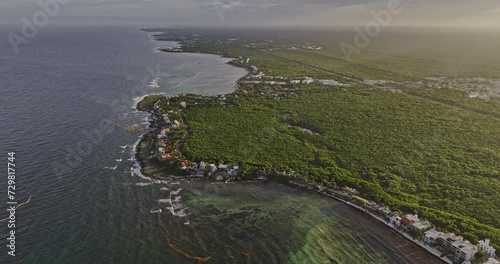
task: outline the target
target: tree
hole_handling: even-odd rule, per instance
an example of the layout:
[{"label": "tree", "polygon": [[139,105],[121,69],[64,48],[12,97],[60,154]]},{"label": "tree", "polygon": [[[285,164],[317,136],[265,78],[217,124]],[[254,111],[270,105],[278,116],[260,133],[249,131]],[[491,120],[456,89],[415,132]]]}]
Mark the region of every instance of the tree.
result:
[{"label": "tree", "polygon": [[476,252],[474,256],[476,259],[481,259],[485,257],[486,255],[484,252],[479,250],[479,251]]}]

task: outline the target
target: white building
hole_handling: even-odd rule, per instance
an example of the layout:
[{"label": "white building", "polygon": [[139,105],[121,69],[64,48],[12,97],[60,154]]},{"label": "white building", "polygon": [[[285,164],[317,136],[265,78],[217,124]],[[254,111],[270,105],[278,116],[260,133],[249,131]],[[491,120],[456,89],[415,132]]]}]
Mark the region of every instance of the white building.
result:
[{"label": "white building", "polygon": [[400,226],[401,224],[401,217],[398,215],[396,214],[390,217],[390,222],[397,226]]},{"label": "white building", "polygon": [[442,235],[444,235],[444,233],[440,232],[439,233],[436,229],[432,229],[427,231],[423,234],[422,238],[424,242],[431,245],[436,243],[438,238]]},{"label": "white building", "polygon": [[302,84],[310,84],[314,82],[314,81],[315,80],[310,77],[306,77],[302,80]]},{"label": "white building", "polygon": [[447,234],[440,235],[438,239],[438,243],[442,244],[445,247],[451,249],[453,243],[457,241],[463,241],[463,237],[462,236],[458,236],[453,233],[445,233]]},{"label": "white building", "polygon": [[211,175],[212,174],[217,170],[217,166],[214,164],[210,164],[209,167],[210,165],[210,170],[209,174]]},{"label": "white building", "polygon": [[482,240],[478,241],[478,246],[479,250],[480,250],[488,255],[489,257],[494,258],[496,257],[495,251],[497,250],[491,246],[490,245],[490,239],[484,239],[486,240]]},{"label": "white building", "polygon": [[477,246],[472,244],[467,240],[463,240],[465,241],[457,241],[452,244],[452,250],[455,256],[460,262],[469,261],[473,258],[475,254],[478,250]]},{"label": "white building", "polygon": [[456,259],[460,263],[469,261],[473,258],[475,253],[478,251],[478,246],[471,244],[468,240],[464,240],[462,236],[458,236],[453,233],[447,233],[445,234],[440,234],[436,241],[447,249],[452,251]]}]

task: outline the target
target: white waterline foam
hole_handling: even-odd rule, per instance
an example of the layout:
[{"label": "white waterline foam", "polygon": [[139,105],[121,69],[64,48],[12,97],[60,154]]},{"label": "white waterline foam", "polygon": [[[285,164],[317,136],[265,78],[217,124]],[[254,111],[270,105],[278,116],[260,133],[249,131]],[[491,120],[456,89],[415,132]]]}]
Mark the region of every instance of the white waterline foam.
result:
[{"label": "white waterline foam", "polygon": [[150,88],[155,89],[160,88],[159,83],[160,78],[156,77],[158,78],[155,78],[149,82],[147,87]]},{"label": "white waterline foam", "polygon": [[148,186],[152,184],[152,182],[140,182],[135,184],[138,186]]}]

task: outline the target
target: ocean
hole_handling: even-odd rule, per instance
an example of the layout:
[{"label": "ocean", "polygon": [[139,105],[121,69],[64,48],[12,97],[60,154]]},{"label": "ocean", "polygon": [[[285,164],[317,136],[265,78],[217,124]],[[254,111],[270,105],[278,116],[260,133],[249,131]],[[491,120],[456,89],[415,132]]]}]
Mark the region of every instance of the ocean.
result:
[{"label": "ocean", "polygon": [[[240,183],[221,185],[175,177],[164,181],[156,181],[140,175],[132,157],[134,145],[147,127],[149,115],[137,111],[133,105],[145,95],[160,93],[170,95],[185,93],[214,94],[230,93],[234,90],[236,80],[246,74],[245,70],[228,65],[229,59],[207,54],[161,53],[155,49],[177,45],[170,42],[157,42],[136,27],[45,27],[16,54],[5,36],[0,41],[0,170],[4,172],[0,182],[0,219],[7,217],[7,165],[9,152],[15,152],[15,201],[21,203],[32,197],[29,203],[19,208],[15,215],[15,257],[8,255],[7,239],[11,230],[5,221],[1,223],[0,263],[196,263],[193,257],[209,258],[208,263],[440,263],[427,253],[366,215],[336,201],[311,193],[274,183]],[[1,37],[21,29],[4,26],[0,28]]]}]

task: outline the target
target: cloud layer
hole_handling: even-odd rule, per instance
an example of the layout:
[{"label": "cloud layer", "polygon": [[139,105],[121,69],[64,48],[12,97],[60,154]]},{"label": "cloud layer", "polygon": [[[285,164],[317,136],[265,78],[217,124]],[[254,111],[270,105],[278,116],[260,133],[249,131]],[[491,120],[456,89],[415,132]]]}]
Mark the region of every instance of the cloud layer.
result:
[{"label": "cloud layer", "polygon": [[[168,24],[185,25],[243,26],[303,25],[362,25],[371,20],[370,11],[379,11],[386,8],[389,2],[399,0],[72,0],[67,4],[62,6],[58,16],[86,18],[91,17],[104,17],[152,19]],[[403,7],[403,13],[393,17],[391,25],[418,26],[456,26],[479,27],[500,27],[500,2],[496,0],[443,0],[439,1],[429,0],[400,0]],[[0,16],[10,18],[14,17],[31,16],[37,11],[41,9],[37,2],[41,1],[45,2],[54,0],[5,0],[0,3]]]}]

